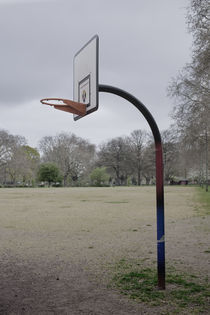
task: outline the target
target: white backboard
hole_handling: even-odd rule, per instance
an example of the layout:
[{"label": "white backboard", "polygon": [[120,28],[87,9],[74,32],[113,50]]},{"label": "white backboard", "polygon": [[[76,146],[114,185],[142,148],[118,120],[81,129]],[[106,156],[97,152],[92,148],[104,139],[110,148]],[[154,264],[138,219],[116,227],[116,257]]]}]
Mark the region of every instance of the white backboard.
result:
[{"label": "white backboard", "polygon": [[[78,51],[74,57],[74,74],[73,93],[73,97],[74,101],[86,104],[87,108],[86,111],[86,115],[98,109],[98,66],[99,56],[98,58],[99,50],[99,38],[96,34],[92,39]],[[74,120],[77,120],[85,116],[74,115]]]}]

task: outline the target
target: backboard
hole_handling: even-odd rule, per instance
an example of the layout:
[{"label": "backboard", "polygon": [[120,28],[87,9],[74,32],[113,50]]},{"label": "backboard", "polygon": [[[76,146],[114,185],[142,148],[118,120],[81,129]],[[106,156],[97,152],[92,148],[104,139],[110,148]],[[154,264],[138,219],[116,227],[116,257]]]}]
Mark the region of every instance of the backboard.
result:
[{"label": "backboard", "polygon": [[[73,82],[74,80],[73,87],[73,98],[75,102],[86,104],[86,115],[98,109],[98,66],[99,56],[98,58],[99,52],[99,37],[96,35],[88,41],[76,54],[74,57],[74,75]],[[74,113],[74,120],[77,120],[85,116],[75,115]]]}]

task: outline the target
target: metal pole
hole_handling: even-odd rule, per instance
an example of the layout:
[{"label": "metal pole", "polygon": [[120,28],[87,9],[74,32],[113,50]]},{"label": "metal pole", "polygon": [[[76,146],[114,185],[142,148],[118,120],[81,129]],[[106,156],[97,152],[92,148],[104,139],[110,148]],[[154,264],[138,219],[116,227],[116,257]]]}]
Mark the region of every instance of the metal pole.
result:
[{"label": "metal pole", "polygon": [[99,92],[105,92],[114,94],[119,96],[125,99],[134,105],[143,115],[147,121],[152,131],[154,138],[155,143],[156,165],[156,194],[157,216],[157,259],[158,281],[158,289],[165,289],[165,243],[164,220],[164,199],[163,176],[163,158],[161,138],[159,130],[155,121],[148,109],[136,98],[130,94],[125,91],[115,87],[107,85],[99,85]]}]

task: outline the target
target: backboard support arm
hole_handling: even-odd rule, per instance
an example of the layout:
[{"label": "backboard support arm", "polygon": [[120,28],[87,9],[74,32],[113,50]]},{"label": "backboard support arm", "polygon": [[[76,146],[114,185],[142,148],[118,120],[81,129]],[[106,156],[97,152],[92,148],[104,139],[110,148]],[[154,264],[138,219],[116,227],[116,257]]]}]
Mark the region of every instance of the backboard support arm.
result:
[{"label": "backboard support arm", "polygon": [[143,115],[147,121],[152,131],[154,139],[155,144],[156,166],[156,205],[157,227],[157,260],[158,282],[158,288],[164,290],[165,288],[165,244],[164,209],[164,196],[163,173],[163,160],[162,143],[160,133],[157,125],[153,117],[145,105],[132,95],[125,91],[121,89],[112,86],[99,84],[99,92],[104,92],[114,94],[119,96],[125,99],[134,105]]},{"label": "backboard support arm", "polygon": [[[39,101],[43,104],[47,105],[52,106],[56,109],[64,111],[78,115],[82,116],[86,115],[86,104],[85,104],[78,102],[72,101],[67,99],[57,98],[45,98],[47,99],[42,99]],[[58,101],[62,103],[63,104],[57,104],[56,101]]]}]

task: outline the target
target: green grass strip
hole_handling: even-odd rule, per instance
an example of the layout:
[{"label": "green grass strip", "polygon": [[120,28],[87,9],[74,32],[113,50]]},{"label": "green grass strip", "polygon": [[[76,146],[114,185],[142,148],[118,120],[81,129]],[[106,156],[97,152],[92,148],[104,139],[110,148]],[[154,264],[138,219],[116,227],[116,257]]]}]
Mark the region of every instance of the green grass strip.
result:
[{"label": "green grass strip", "polygon": [[125,263],[125,262],[118,265],[117,272],[113,279],[113,283],[114,287],[119,289],[122,294],[126,295],[130,298],[139,301],[147,303],[154,306],[169,306],[176,309],[178,308],[188,310],[190,314],[192,309],[196,312],[203,312],[210,308],[209,300],[210,292],[210,287],[207,280],[202,283],[198,283],[198,278],[193,275],[181,274],[177,273],[174,269],[167,271],[166,284],[166,290],[157,290],[157,270],[150,268],[138,268],[126,271],[126,269],[130,269],[131,265]]}]

